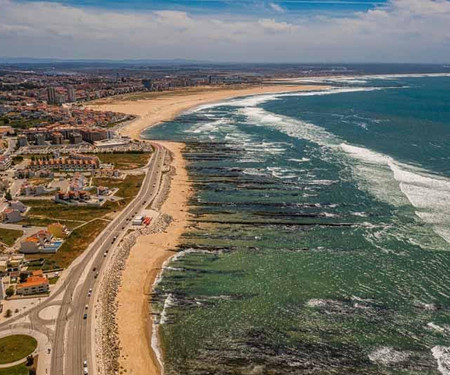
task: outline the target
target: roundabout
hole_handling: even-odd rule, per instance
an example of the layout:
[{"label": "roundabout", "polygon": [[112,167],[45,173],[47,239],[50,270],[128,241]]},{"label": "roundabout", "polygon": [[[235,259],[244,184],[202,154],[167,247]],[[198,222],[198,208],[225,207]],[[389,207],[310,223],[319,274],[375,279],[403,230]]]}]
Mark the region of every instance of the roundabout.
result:
[{"label": "roundabout", "polygon": [[0,339],[0,366],[5,367],[10,365],[14,365],[18,361],[25,361],[27,356],[31,354],[36,350],[37,346],[37,340],[33,337],[26,335],[11,335],[1,338]]}]

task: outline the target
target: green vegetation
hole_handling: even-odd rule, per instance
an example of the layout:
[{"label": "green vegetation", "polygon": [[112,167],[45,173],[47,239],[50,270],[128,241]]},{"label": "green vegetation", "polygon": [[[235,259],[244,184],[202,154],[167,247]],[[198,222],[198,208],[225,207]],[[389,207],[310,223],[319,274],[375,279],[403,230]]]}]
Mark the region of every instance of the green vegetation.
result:
[{"label": "green vegetation", "polygon": [[56,284],[59,278],[59,276],[57,277],[48,278],[49,284],[52,285]]},{"label": "green vegetation", "polygon": [[126,170],[138,168],[145,166],[149,160],[151,153],[147,153],[141,152],[136,151],[136,152],[110,153],[96,154],[103,163],[113,163],[116,169],[121,169]]},{"label": "green vegetation", "polygon": [[44,119],[23,119],[13,120],[7,117],[8,116],[2,116],[4,117],[0,117],[0,126],[7,125],[11,126],[12,128],[19,129],[26,129],[34,127],[39,124],[45,121]]},{"label": "green vegetation", "polygon": [[0,126],[6,126],[10,124],[10,121],[8,117],[6,116],[2,116],[4,117],[0,117]]},{"label": "green vegetation", "polygon": [[17,361],[29,355],[36,349],[37,345],[37,341],[33,337],[25,335],[12,335],[0,339],[0,364],[5,364]]},{"label": "green vegetation", "polygon": [[5,194],[5,198],[7,201],[11,201],[12,200],[12,196],[10,190],[8,190]]},{"label": "green vegetation", "polygon": [[7,246],[11,246],[14,245],[15,241],[23,235],[23,231],[19,230],[8,229],[0,228],[0,241],[7,245]]},{"label": "green vegetation", "polygon": [[53,259],[52,258],[51,260],[49,255],[37,254],[29,254],[31,255],[27,255],[27,260],[29,260],[33,261],[38,259],[43,260],[39,263],[40,265],[37,264],[37,263],[28,267],[28,270],[32,271],[33,270],[37,270],[50,271],[54,270],[59,269],[61,268],[57,262]]},{"label": "green vegetation", "polygon": [[[23,200],[22,202],[31,208],[25,223],[38,226],[45,226],[54,222],[59,222],[64,224],[73,231],[61,247],[56,254],[38,254],[26,258],[38,260],[39,259],[45,259],[45,264],[42,269],[47,270],[62,268],[69,266],[73,260],[83,253],[89,245],[109,223],[110,215],[126,206],[137,194],[142,184],[144,175],[137,176],[128,176],[124,180],[105,178],[94,179],[94,184],[98,186],[101,185],[119,189],[117,196],[125,199],[115,202],[107,202],[102,207],[80,206],[70,206],[51,203],[47,201],[31,200]],[[36,268],[41,268],[38,264]]]},{"label": "green vegetation", "polygon": [[9,287],[7,288],[9,289],[6,289],[5,293],[8,298],[12,297],[13,296],[15,292],[13,287],[11,286]]},{"label": "green vegetation", "polygon": [[45,159],[47,158],[49,159],[53,157],[53,154],[49,153],[45,153],[47,154],[27,154],[21,155],[24,159],[31,160]]},{"label": "green vegetation", "polygon": [[33,219],[50,219],[50,222],[58,221],[65,224],[69,227],[75,227],[87,221],[101,217],[110,212],[110,209],[106,207],[84,206],[73,206],[61,204],[56,204],[56,203],[43,200],[24,200],[21,201],[27,206],[31,207],[28,217],[33,221]]},{"label": "green vegetation", "polygon": [[116,196],[124,198],[125,199],[114,204],[108,203],[103,206],[106,207],[111,207],[111,205],[118,205],[114,207],[122,207],[130,202],[138,193],[145,175],[139,175],[137,176],[127,176],[125,180],[121,180],[110,178],[97,178],[93,179],[93,183],[97,186],[107,186],[112,189],[113,188],[118,188],[119,190],[116,194]]},{"label": "green vegetation", "polygon": [[79,228],[74,230],[66,241],[61,247],[56,254],[52,254],[50,258],[55,261],[60,267],[65,268],[69,266],[73,260],[80,256],[108,224],[108,221],[102,220],[95,220]]},{"label": "green vegetation", "polygon": [[24,363],[12,367],[4,368],[0,368],[0,375],[27,375],[29,374],[29,370],[25,365]]}]

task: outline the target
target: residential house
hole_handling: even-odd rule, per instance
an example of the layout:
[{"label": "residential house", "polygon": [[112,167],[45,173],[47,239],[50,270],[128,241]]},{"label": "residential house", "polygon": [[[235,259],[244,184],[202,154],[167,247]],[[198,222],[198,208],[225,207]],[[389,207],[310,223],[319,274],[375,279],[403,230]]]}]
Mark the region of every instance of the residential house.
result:
[{"label": "residential house", "polygon": [[16,290],[16,295],[24,295],[24,296],[36,294],[44,294],[49,292],[49,283],[47,278],[43,275],[42,271],[34,271],[32,276],[28,277],[25,282],[17,285]]},{"label": "residential house", "polygon": [[35,185],[27,183],[23,183],[20,189],[20,195],[31,196],[41,195],[45,193],[46,192],[44,186],[40,185]]},{"label": "residential house", "polygon": [[2,219],[3,222],[8,223],[16,223],[21,221],[22,220],[22,216],[20,211],[16,209],[12,209],[8,207],[4,209],[1,215]]},{"label": "residential house", "polygon": [[[52,241],[54,236],[47,230],[42,230],[37,233],[25,239],[21,243],[20,251],[27,254],[38,253],[52,253],[56,252],[59,247],[61,246],[62,242],[56,242]],[[55,244],[59,246],[54,251]]]},{"label": "residential house", "polygon": [[17,201],[10,201],[9,203],[9,207],[14,210],[17,210],[21,213],[25,213],[27,209],[27,208],[22,202],[15,200]]},{"label": "residential house", "polygon": [[54,199],[56,203],[65,203],[67,204],[79,202],[85,202],[91,199],[90,195],[87,191],[81,190],[78,191],[69,191],[65,193],[61,192],[56,193],[55,197]]},{"label": "residential house", "polygon": [[8,155],[0,155],[0,171],[4,171],[8,170],[11,166],[12,162],[11,157]]}]

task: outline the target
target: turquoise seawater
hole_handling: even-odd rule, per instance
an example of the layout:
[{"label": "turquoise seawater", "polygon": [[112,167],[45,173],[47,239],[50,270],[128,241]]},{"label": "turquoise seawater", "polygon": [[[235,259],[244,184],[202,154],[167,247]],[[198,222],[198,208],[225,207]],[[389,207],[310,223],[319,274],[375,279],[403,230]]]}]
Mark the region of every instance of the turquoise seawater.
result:
[{"label": "turquoise seawater", "polygon": [[187,142],[184,156],[188,162],[188,172],[196,190],[191,202],[192,221],[174,260],[169,263],[156,289],[156,308],[166,374],[450,374],[450,77],[384,77],[376,79],[335,80],[336,87],[329,91],[248,97],[202,107],[145,132],[147,137]]}]

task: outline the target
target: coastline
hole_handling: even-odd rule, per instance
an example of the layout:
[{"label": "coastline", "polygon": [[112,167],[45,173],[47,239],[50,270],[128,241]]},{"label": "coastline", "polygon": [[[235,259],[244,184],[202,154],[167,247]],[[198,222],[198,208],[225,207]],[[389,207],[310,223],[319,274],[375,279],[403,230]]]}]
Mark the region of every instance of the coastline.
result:
[{"label": "coastline", "polygon": [[118,308],[117,319],[121,351],[119,362],[121,367],[126,368],[128,374],[143,374],[156,375],[161,373],[157,354],[151,344],[153,334],[151,313],[149,309],[149,301],[155,281],[166,261],[177,253],[170,250],[175,248],[180,237],[184,232],[188,217],[187,202],[191,192],[184,160],[181,154],[183,144],[168,142],[159,142],[170,151],[173,157],[171,165],[175,172],[170,180],[170,193],[160,209],[161,213],[171,216],[172,221],[165,231],[138,237],[136,244],[132,247],[123,272],[121,285],[117,297]]},{"label": "coastline", "polygon": [[265,85],[232,89],[226,88],[221,90],[206,88],[195,91],[190,90],[180,91],[166,92],[159,95],[151,95],[147,98],[132,100],[127,100],[126,97],[116,97],[99,100],[90,103],[85,107],[95,110],[119,112],[136,116],[136,118],[118,131],[123,135],[128,136],[134,139],[140,139],[142,131],[163,122],[172,120],[181,114],[186,111],[202,105],[209,104],[238,97],[269,94],[320,90],[331,88],[327,86],[322,85],[278,84],[271,85]]},{"label": "coastline", "polygon": [[[152,316],[149,307],[149,301],[154,284],[164,264],[176,253],[170,250],[176,247],[187,226],[188,220],[188,200],[193,191],[189,181],[185,161],[182,155],[183,143],[157,141],[172,153],[171,167],[174,172],[171,178],[169,193],[160,210],[161,214],[168,215],[173,219],[165,231],[139,237],[131,250],[124,269],[117,299],[117,324],[121,350],[119,361],[120,367],[126,369],[127,374],[140,375],[160,375],[161,369],[152,340],[153,332]],[[172,120],[183,112],[196,107],[238,97],[264,94],[318,90],[328,88],[324,86],[267,85],[257,87],[194,92],[187,91],[183,94],[157,96],[147,99],[128,101],[124,98],[109,100],[102,104],[95,102],[86,107],[97,110],[114,111],[133,115],[137,118],[121,129],[121,134],[139,140],[142,131],[163,122]]]}]

